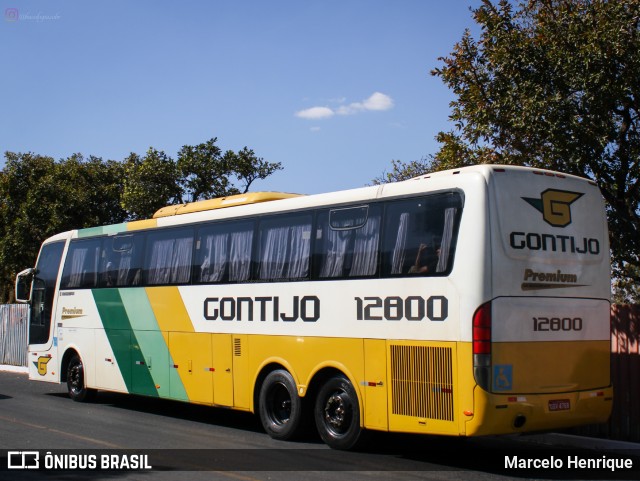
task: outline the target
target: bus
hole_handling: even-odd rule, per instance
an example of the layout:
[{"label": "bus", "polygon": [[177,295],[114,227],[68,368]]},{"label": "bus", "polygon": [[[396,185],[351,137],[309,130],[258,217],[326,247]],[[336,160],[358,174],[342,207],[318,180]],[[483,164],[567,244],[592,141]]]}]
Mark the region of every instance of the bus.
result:
[{"label": "bus", "polygon": [[150,219],[63,232],[44,241],[35,266],[16,275],[16,298],[31,305],[28,354],[30,379],[65,384],[73,401],[90,401],[100,389],[247,411],[258,415],[268,436],[289,440],[314,425],[323,441],[334,449],[354,449],[370,430],[464,437],[540,431],[606,421],[610,414],[613,394],[610,378],[610,274],[608,233],[603,198],[592,180],[546,170],[502,165],[479,165],[425,175],[405,181],[317,195],[303,195],[257,192],[162,208]]}]

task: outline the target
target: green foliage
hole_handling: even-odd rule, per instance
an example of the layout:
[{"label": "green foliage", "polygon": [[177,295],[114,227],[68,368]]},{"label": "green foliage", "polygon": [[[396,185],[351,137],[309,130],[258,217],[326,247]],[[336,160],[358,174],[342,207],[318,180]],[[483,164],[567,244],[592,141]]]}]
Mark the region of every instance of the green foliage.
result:
[{"label": "green foliage", "polygon": [[472,14],[481,30],[477,41],[467,30],[448,56],[440,59],[442,65],[432,71],[455,93],[450,118],[454,126],[451,131],[438,133],[437,139],[441,145],[428,166],[431,171],[482,163],[504,163],[547,168],[591,178],[597,182],[606,201],[611,238],[612,261],[615,276],[628,282],[640,283],[640,135],[639,131],[640,99],[640,2],[636,0],[542,0],[498,1],[485,0]]},{"label": "green foliage", "polygon": [[177,162],[162,151],[151,148],[142,156],[132,153],[121,162],[90,156],[87,160],[79,153],[56,162],[53,158],[30,153],[5,153],[6,163],[0,174],[0,302],[11,300],[15,273],[34,264],[42,241],[57,233],[73,229],[118,223],[130,219],[150,218],[160,208],[168,205],[245,192],[256,179],[263,179],[282,168],[280,163],[269,163],[255,156],[254,151],[245,147],[238,152],[228,151],[223,155],[214,138],[196,146],[185,146],[179,151]]},{"label": "green foliage", "polygon": [[423,159],[412,161],[407,163],[400,160],[392,160],[392,168],[391,172],[384,172],[372,181],[373,185],[378,185],[391,182],[397,182],[407,180],[435,170],[433,166],[433,161],[428,159]]},{"label": "green foliage", "polygon": [[158,209],[167,205],[184,203],[247,192],[251,184],[258,179],[263,179],[282,168],[280,163],[270,163],[261,158],[256,157],[254,151],[245,147],[237,153],[229,150],[223,154],[221,149],[216,145],[217,138],[213,138],[205,142],[194,146],[184,145],[178,153],[176,161],[162,152],[151,148],[142,158],[132,153],[125,161],[126,178],[122,198],[122,206],[127,212],[130,219],[150,218]]},{"label": "green foliage", "polygon": [[122,189],[123,168],[121,163],[111,161],[103,162],[101,158],[91,157],[86,161],[79,153],[56,163],[52,158],[31,153],[16,153],[6,152],[6,167],[0,172],[0,301],[11,299],[14,274],[26,267],[34,265],[41,242],[52,234],[71,229],[122,221],[125,212],[119,206],[119,193]]},{"label": "green foliage", "polygon": [[149,148],[143,158],[133,152],[124,160],[124,169],[125,175],[121,200],[122,207],[126,210],[128,218],[133,219],[151,218],[158,209],[170,204],[182,203],[182,190],[179,183],[179,173],[176,163],[162,151],[157,150],[153,148]]}]

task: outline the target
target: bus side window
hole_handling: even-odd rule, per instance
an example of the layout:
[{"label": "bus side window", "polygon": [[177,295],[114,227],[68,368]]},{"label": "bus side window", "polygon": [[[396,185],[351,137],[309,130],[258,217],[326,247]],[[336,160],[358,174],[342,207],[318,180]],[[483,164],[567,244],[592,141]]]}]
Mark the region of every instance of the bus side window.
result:
[{"label": "bus side window", "polygon": [[383,276],[390,276],[423,274],[431,276],[444,274],[450,269],[452,256],[454,250],[460,199],[459,195],[453,194],[439,194],[423,198],[404,201],[393,201],[388,204],[385,219],[385,232],[383,262]]},{"label": "bus side window", "polygon": [[251,258],[254,228],[253,221],[234,223],[219,223],[202,227],[199,231],[196,246],[196,254],[194,270],[194,282],[199,283],[237,282],[249,280],[251,269]]},{"label": "bus side window", "polygon": [[190,280],[194,239],[194,233],[193,228],[182,228],[180,229],[168,229],[164,231],[148,233],[146,243],[146,257],[143,277],[146,285],[188,284]]},{"label": "bus side window", "polygon": [[309,277],[312,218],[311,214],[279,216],[262,220],[259,227],[259,249],[257,263],[258,270],[257,275],[258,280],[281,280],[304,279]]},{"label": "bus side window", "polygon": [[137,286],[141,285],[142,256],[143,236],[140,232],[135,234],[118,235],[108,238],[105,242],[105,257],[101,274],[101,287],[116,287]]},{"label": "bus side window", "polygon": [[100,264],[103,256],[102,248],[103,238],[93,238],[95,239],[77,240],[73,240],[70,244],[65,263],[61,284],[61,288],[66,289],[72,289],[93,288],[98,286],[98,280]]},{"label": "bus side window", "polygon": [[380,237],[381,210],[379,205],[369,205],[346,208],[333,209],[320,213],[318,220],[318,226],[316,234],[318,278],[326,278],[357,277],[372,276],[377,273],[379,243]]}]

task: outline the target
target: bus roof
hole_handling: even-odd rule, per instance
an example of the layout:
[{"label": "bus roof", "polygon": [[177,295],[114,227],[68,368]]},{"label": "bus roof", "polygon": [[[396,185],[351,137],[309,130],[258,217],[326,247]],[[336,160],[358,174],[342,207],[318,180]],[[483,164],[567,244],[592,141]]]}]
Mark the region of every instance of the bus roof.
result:
[{"label": "bus roof", "polygon": [[204,211],[258,203],[291,198],[300,196],[303,194],[298,194],[275,192],[253,192],[193,202],[184,204],[166,206],[158,210],[153,216],[154,219],[171,216]]},{"label": "bus roof", "polygon": [[[392,197],[422,191],[431,191],[454,187],[458,183],[452,179],[456,177],[481,176],[488,181],[493,175],[512,172],[517,173],[529,172],[539,176],[550,176],[578,180],[596,186],[595,182],[586,178],[543,169],[507,165],[483,164],[425,174],[408,180],[379,185],[372,185],[346,190],[310,195],[276,192],[254,192],[165,207],[158,210],[152,218],[125,222],[118,224],[86,228],[64,234],[74,237],[87,237],[114,234],[130,231],[217,219],[228,219],[237,216],[243,217],[248,215],[274,213],[282,211],[339,203],[363,202],[388,196]],[[425,181],[429,182],[429,187],[420,184]],[[44,241],[49,242],[58,236]]]}]

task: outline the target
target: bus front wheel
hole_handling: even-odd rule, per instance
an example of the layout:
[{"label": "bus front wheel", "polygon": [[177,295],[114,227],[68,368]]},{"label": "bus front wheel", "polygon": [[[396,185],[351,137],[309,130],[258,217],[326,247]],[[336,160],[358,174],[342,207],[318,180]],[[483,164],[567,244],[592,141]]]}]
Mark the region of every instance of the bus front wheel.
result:
[{"label": "bus front wheel", "polygon": [[94,389],[90,389],[85,386],[84,366],[80,357],[75,353],[70,360],[67,369],[67,386],[70,398],[75,401],[80,402],[89,402],[95,398],[96,392]]},{"label": "bus front wheel", "polygon": [[296,382],[287,370],[275,370],[268,374],[264,381],[260,390],[259,401],[259,409],[260,417],[263,427],[269,436],[275,439],[284,440],[291,439],[298,435],[301,429],[303,414],[302,399],[298,396]]},{"label": "bus front wheel", "polygon": [[321,388],[317,395],[314,412],[315,421],[318,432],[323,441],[332,448],[344,450],[353,449],[361,445],[363,440],[363,432],[360,426],[360,411],[356,392],[350,381],[342,376],[336,376],[327,380]]}]

